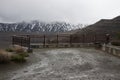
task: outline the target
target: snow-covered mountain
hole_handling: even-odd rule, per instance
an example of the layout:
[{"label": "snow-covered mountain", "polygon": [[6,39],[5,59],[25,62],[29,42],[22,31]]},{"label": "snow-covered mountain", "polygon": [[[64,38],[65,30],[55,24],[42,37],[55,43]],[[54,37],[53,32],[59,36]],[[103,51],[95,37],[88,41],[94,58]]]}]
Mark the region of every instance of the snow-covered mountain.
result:
[{"label": "snow-covered mountain", "polygon": [[78,28],[82,27],[84,25],[79,24],[81,25],[73,25],[68,23],[62,22],[54,22],[48,23],[36,21],[32,21],[30,22],[13,23],[0,23],[0,32],[49,32],[47,33],[52,32],[63,32]]}]

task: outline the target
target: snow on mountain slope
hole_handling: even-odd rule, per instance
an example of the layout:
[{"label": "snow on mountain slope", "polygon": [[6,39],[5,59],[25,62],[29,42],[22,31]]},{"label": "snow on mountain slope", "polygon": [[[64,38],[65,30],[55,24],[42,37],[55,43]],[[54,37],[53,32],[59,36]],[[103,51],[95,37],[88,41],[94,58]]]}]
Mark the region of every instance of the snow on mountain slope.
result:
[{"label": "snow on mountain slope", "polygon": [[14,23],[0,23],[0,32],[49,32],[47,33],[52,32],[64,32],[69,31],[73,29],[82,28],[80,27],[84,25],[73,25],[68,23],[62,22],[54,22],[48,23],[36,21],[30,21],[32,22],[28,22]]}]

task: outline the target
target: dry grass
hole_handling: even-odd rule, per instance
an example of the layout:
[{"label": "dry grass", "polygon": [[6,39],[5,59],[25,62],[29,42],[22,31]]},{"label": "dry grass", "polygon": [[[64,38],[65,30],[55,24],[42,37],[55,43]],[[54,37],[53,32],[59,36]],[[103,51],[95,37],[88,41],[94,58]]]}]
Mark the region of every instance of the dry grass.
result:
[{"label": "dry grass", "polygon": [[25,49],[22,47],[18,45],[12,45],[14,46],[10,46],[10,49],[14,52],[18,53],[22,53],[25,52]]},{"label": "dry grass", "polygon": [[8,52],[7,52],[4,50],[0,50],[0,63],[5,63],[10,61],[12,54]]},{"label": "dry grass", "polygon": [[9,62],[11,61],[16,62],[26,62],[26,57],[30,56],[29,55],[27,52],[27,48],[17,45],[14,45],[10,46],[10,47],[5,50],[7,51],[3,50],[0,50],[0,63]]}]

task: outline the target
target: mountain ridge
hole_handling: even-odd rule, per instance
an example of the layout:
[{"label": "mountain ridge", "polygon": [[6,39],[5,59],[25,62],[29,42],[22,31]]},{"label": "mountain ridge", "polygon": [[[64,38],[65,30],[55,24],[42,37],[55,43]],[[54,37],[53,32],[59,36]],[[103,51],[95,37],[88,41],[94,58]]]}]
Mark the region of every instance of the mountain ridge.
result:
[{"label": "mountain ridge", "polygon": [[80,25],[82,24],[77,25],[69,24],[71,23],[61,22],[50,22],[52,23],[41,22],[34,20],[36,21],[26,22],[12,23],[0,23],[0,32],[34,32],[41,33],[42,32],[49,33],[53,32],[51,33],[60,32],[64,32],[79,28],[83,27],[84,26],[86,25]]}]

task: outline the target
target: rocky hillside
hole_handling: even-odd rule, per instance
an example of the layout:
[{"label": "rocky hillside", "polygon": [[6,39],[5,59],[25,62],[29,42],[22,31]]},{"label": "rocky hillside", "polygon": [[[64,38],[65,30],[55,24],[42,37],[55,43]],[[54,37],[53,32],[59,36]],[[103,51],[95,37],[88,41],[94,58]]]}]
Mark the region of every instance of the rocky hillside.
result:
[{"label": "rocky hillside", "polygon": [[117,17],[116,17],[112,19],[103,19],[99,21],[92,25],[86,27],[81,30],[79,30],[75,33],[77,34],[86,33],[91,33],[96,34],[94,33],[99,34],[103,34],[104,33],[105,34],[110,33],[108,34],[114,35],[119,32],[120,32],[120,16],[119,16]]}]

